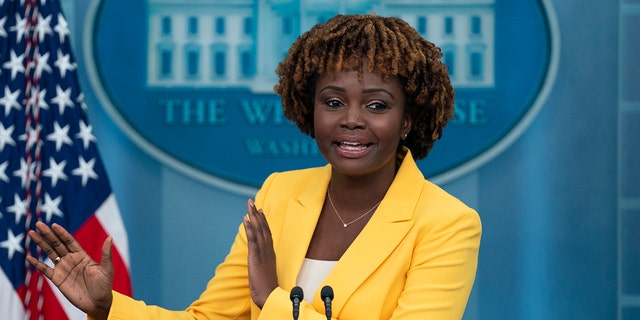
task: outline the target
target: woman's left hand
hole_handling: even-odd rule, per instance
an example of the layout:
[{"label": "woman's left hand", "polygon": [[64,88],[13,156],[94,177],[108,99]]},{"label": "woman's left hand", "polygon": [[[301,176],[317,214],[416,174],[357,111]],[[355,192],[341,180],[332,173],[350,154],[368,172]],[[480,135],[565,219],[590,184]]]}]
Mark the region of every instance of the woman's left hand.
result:
[{"label": "woman's left hand", "polygon": [[247,203],[247,214],[243,220],[243,224],[246,231],[248,246],[248,274],[250,291],[252,299],[259,308],[262,308],[270,293],[278,286],[276,268],[276,259],[273,247],[273,242],[270,229],[263,211],[256,208],[253,200],[249,199]]}]

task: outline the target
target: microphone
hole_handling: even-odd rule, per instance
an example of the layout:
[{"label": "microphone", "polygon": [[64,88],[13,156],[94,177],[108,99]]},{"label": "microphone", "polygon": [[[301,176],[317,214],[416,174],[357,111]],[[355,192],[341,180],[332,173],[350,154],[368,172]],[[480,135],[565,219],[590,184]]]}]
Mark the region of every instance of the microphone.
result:
[{"label": "microphone", "polygon": [[291,291],[290,296],[293,306],[293,320],[297,320],[299,315],[299,305],[303,298],[303,291],[301,287],[297,286],[295,286]]},{"label": "microphone", "polygon": [[334,293],[332,288],[329,285],[325,286],[321,289],[321,297],[324,302],[325,306],[325,311],[327,320],[330,320],[332,316],[331,302],[334,297]]}]

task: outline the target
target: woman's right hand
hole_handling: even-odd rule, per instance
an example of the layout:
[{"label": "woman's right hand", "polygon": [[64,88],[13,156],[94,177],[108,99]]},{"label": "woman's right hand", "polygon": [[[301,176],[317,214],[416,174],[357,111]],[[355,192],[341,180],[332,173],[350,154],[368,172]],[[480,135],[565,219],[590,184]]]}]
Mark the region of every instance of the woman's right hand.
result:
[{"label": "woman's right hand", "polygon": [[78,308],[97,320],[102,319],[107,319],[112,302],[113,267],[111,257],[112,238],[108,237],[104,242],[102,248],[102,257],[100,263],[95,262],[84,250],[68,231],[58,224],[53,224],[50,228],[42,222],[36,222],[36,230],[30,230],[28,235],[48,256],[55,263],[53,268],[31,256],[27,256],[27,261],[54,283],[70,302]]}]

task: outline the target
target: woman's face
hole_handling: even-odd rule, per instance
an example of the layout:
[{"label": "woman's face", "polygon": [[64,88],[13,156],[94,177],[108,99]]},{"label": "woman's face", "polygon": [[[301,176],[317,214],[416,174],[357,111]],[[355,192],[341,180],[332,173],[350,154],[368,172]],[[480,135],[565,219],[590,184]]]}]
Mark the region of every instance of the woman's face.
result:
[{"label": "woman's face", "polygon": [[386,81],[377,73],[367,72],[365,65],[364,80],[358,81],[358,71],[328,72],[320,75],[316,83],[314,102],[314,134],[319,149],[328,162],[339,172],[346,175],[355,176],[369,175],[379,172],[395,173],[396,150],[401,140],[410,130],[411,122],[404,111],[405,97],[402,85],[395,76]]}]

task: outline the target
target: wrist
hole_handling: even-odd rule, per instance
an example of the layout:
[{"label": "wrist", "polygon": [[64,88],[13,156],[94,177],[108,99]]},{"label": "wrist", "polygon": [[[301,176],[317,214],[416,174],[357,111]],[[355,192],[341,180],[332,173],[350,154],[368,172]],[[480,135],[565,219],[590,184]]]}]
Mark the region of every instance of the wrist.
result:
[{"label": "wrist", "polygon": [[109,315],[113,300],[113,293],[109,291],[109,294],[104,300],[97,304],[95,310],[90,313],[86,314],[88,315],[88,319],[93,320],[107,320]]}]

